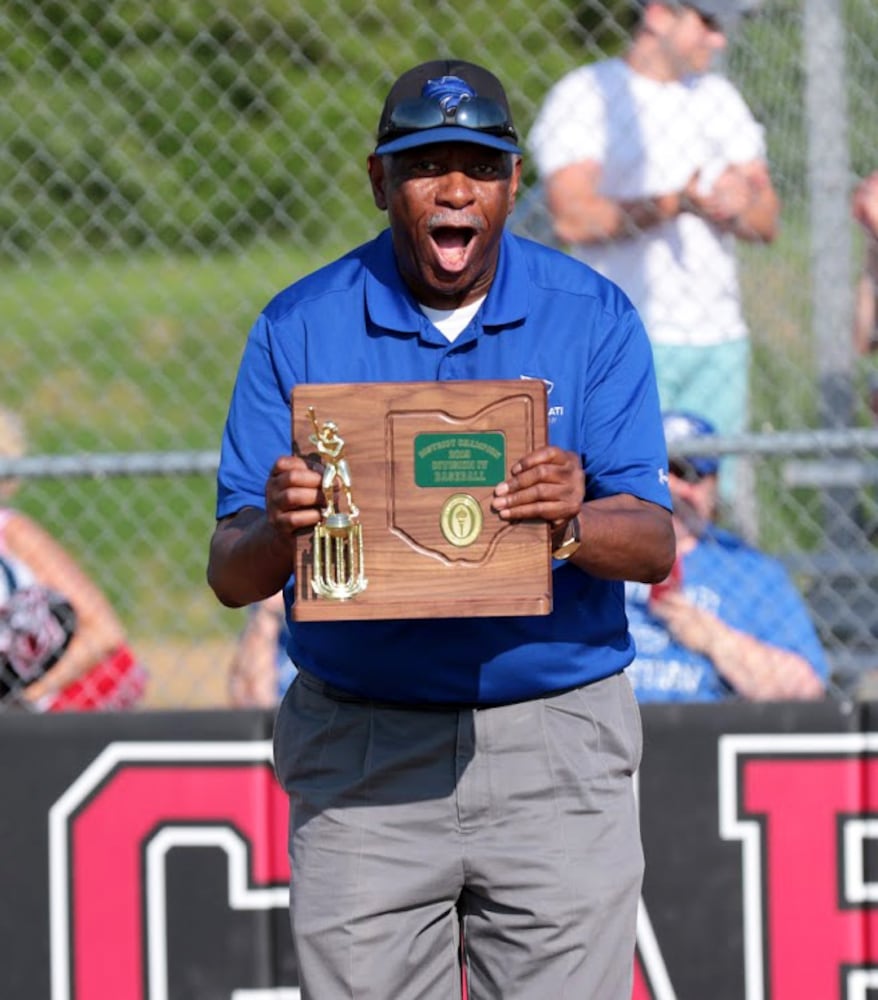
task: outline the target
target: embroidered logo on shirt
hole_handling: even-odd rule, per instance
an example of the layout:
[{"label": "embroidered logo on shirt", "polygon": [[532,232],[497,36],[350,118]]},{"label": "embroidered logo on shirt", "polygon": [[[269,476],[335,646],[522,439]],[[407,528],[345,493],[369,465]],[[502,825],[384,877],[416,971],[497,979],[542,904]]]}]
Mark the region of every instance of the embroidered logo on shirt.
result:
[{"label": "embroidered logo on shirt", "polygon": [[[520,380],[542,381],[547,387],[547,395],[550,396],[554,388],[554,382],[548,379],[536,375],[520,374]],[[557,406],[548,405],[548,414],[549,422],[553,423],[560,417],[564,415],[564,409],[563,405],[555,405]]]}]

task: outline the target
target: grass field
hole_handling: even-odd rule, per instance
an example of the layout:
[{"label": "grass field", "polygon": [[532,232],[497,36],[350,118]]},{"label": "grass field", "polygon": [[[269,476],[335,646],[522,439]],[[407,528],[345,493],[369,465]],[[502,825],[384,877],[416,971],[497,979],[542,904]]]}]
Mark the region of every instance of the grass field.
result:
[{"label": "grass field", "polygon": [[[270,295],[318,263],[313,253],[275,245],[250,248],[245,254],[211,257],[119,257],[81,263],[73,259],[5,271],[0,289],[0,307],[5,317],[4,362],[0,376],[3,404],[21,413],[26,421],[31,454],[55,454],[217,450],[234,374],[249,326]],[[15,502],[53,531],[101,583],[136,638],[150,645],[160,636],[172,652],[161,659],[175,661],[181,649],[221,641],[239,628],[240,614],[221,610],[203,580],[207,541],[213,526],[214,486],[212,475],[171,477],[34,479],[23,482]]]}]

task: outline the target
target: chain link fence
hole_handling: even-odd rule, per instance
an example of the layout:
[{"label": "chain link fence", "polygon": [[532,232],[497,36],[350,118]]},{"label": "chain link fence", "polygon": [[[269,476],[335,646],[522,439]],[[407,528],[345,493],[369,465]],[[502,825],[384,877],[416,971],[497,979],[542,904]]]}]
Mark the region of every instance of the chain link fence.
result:
[{"label": "chain link fence", "polygon": [[[549,86],[574,65],[621,51],[635,16],[630,0],[540,0],[407,2],[184,0],[79,2],[6,0],[0,4],[0,239],[3,354],[0,403],[26,421],[29,459],[0,466],[0,474],[19,476],[15,504],[51,530],[107,592],[153,674],[147,703],[156,707],[224,705],[227,665],[244,613],[220,609],[204,582],[204,567],[213,518],[215,457],[231,384],[249,326],[265,302],[285,284],[373,234],[384,224],[369,195],[364,167],[384,93],[399,72],[418,61],[449,54],[485,63],[506,82],[520,132],[525,135]],[[878,7],[869,0],[764,0],[757,16],[745,19],[731,40],[725,66],[766,128],[773,176],[784,204],[782,236],[770,247],[744,247],[741,256],[746,311],[754,339],[752,434],[723,445],[752,457],[760,543],[788,562],[809,600],[842,686],[862,691],[878,664],[876,446],[863,361],[854,357],[851,337],[852,289],[864,246],[847,208],[854,181],[878,166]],[[529,232],[540,223],[535,172],[526,164],[524,195],[513,225]]]}]

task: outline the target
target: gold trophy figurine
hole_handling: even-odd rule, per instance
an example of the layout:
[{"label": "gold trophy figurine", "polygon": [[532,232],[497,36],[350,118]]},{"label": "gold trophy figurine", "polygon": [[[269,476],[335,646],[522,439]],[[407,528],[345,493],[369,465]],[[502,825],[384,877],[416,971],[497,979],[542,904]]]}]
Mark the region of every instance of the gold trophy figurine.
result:
[{"label": "gold trophy figurine", "polygon": [[[362,527],[359,521],[359,510],[353,498],[351,473],[345,453],[345,443],[333,421],[318,423],[314,408],[309,405],[307,412],[315,431],[308,439],[315,445],[323,465],[322,487],[327,504],[321,511],[322,519],[315,529],[313,551],[313,574],[312,587],[316,595],[336,600],[346,600],[365,590],[368,582],[364,575]],[[344,494],[347,510],[339,510],[336,504],[336,490]]]}]

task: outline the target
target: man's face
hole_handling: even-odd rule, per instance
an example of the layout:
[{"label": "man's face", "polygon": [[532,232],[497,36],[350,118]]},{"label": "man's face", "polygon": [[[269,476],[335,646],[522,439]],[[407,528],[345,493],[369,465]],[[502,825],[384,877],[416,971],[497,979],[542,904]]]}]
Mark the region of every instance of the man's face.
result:
[{"label": "man's face", "polygon": [[699,536],[708,523],[716,518],[718,499],[718,484],[716,475],[699,476],[686,461],[672,461],[669,470],[669,487],[673,503],[674,523],[678,539],[690,535]]},{"label": "man's face", "polygon": [[368,166],[376,206],[387,212],[399,269],[419,302],[432,308],[452,309],[486,295],[495,273],[503,227],[513,208],[522,166],[519,156],[468,143],[432,144],[384,157],[370,155]]},{"label": "man's face", "polygon": [[663,41],[666,54],[673,64],[679,76],[703,73],[709,69],[714,58],[726,45],[726,37],[718,21],[713,17],[700,13],[696,7],[685,6],[678,9],[665,8],[668,15],[663,36]]}]

